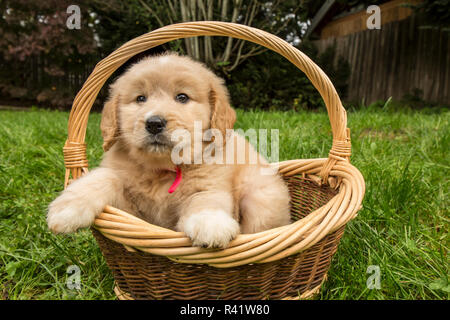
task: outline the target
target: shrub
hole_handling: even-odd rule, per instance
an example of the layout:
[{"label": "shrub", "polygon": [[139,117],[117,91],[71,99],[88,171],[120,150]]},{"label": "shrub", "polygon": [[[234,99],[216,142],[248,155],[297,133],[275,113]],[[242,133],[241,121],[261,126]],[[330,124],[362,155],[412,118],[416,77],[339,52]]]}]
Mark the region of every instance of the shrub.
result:
[{"label": "shrub", "polygon": [[[317,109],[324,106],[323,100],[308,78],[291,63],[280,55],[273,52],[266,52],[250,59],[232,73],[227,80],[233,104],[238,108],[251,109],[287,110],[292,109]],[[317,48],[310,42],[305,42],[300,49],[321,67],[330,78],[341,97],[345,98],[350,72],[350,67],[347,61],[341,57],[336,57],[336,51],[334,46],[328,47],[324,52],[319,54]]]}]

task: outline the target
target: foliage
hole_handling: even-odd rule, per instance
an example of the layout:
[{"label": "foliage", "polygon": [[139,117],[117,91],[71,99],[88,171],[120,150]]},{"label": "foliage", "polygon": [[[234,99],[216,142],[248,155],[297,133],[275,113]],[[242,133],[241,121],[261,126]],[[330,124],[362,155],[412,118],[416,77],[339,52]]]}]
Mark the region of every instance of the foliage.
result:
[{"label": "foliage", "polygon": [[440,28],[446,31],[450,31],[450,0],[440,0],[436,1],[428,0],[424,0],[415,5],[411,5],[417,14],[424,19],[424,28]]},{"label": "foliage", "polygon": [[[165,2],[150,0],[137,0],[141,8],[147,10],[160,26],[181,22],[207,20],[224,21],[242,24],[258,28],[279,36],[283,38],[289,38],[301,37],[299,25],[301,24],[300,15],[301,4],[296,0],[270,1],[253,0],[249,1],[237,0],[213,0],[183,1],[169,0]],[[190,56],[205,63],[224,74],[228,74],[235,69],[243,62],[250,57],[256,56],[266,51],[266,49],[245,41],[229,37],[225,40],[220,37],[185,38],[182,48],[184,52]]]},{"label": "foliage", "polygon": [[[299,71],[297,67],[281,56],[272,52],[268,52],[256,57],[246,63],[236,72],[231,74],[229,81],[229,88],[233,104],[238,107],[246,109],[251,108],[277,110],[298,109],[317,109],[324,106],[321,96],[303,72]],[[336,56],[335,46],[331,46],[319,54],[317,49],[312,42],[305,42],[301,44],[300,49],[321,67],[330,78],[341,98],[345,98],[350,72],[349,63],[340,56]]]},{"label": "foliage", "polygon": [[102,57],[109,54],[126,42],[138,36],[146,33],[158,27],[154,18],[145,10],[140,6],[137,0],[122,1],[118,0],[100,1],[102,0],[92,0],[89,2],[90,10],[95,13],[98,23],[94,25],[95,32],[98,36],[100,45],[100,52]]},{"label": "foliage", "polygon": [[[89,16],[86,11],[81,11],[85,25],[77,32],[72,32],[66,26],[67,15],[66,10],[72,1],[54,0],[38,2],[31,2],[24,0],[15,0],[13,1],[4,1],[0,2],[0,9],[4,13],[0,21],[0,48],[2,48],[3,56],[8,62],[14,58],[23,61],[27,58],[41,52],[45,53],[50,59],[57,59],[61,56],[83,55],[94,52],[96,47],[93,37],[92,29],[86,25],[91,21],[85,16]],[[65,72],[62,69],[55,67],[45,71],[51,74],[58,75]]]},{"label": "foliage", "polygon": [[[67,0],[40,1],[31,3],[25,0],[1,0],[0,7],[3,14],[0,18],[0,84],[1,96],[17,99],[31,99],[41,103],[67,108],[76,93],[97,61],[111,52],[127,41],[162,25],[191,20],[220,20],[248,24],[291,39],[297,38],[299,15],[294,14],[299,10],[299,4],[294,1],[276,1],[272,2],[235,0],[199,1],[170,1],[163,3],[159,1],[139,0],[119,1],[82,0],[77,2],[82,12],[81,30],[70,30],[66,27],[67,7],[72,3]],[[164,50],[173,49],[186,53],[207,63],[221,75],[228,74],[248,58],[263,52],[267,49],[237,39],[218,37],[204,37],[181,41],[176,41],[164,46]],[[154,53],[154,50],[142,54]]]},{"label": "foliage", "polygon": [[[70,30],[66,27],[67,7],[73,2],[66,0],[37,1],[33,2],[23,0],[1,0],[0,5],[0,51],[0,90],[2,94],[20,98],[32,98],[40,95],[44,98],[57,89],[57,93],[66,94],[69,89],[57,86],[67,75],[67,71],[76,72],[83,69],[84,65],[90,56],[95,53],[97,48],[94,38],[93,31],[89,24],[92,24],[92,19],[83,5],[86,1],[79,1],[82,15],[82,25],[80,30]],[[39,73],[33,71],[38,63],[42,66]]]}]

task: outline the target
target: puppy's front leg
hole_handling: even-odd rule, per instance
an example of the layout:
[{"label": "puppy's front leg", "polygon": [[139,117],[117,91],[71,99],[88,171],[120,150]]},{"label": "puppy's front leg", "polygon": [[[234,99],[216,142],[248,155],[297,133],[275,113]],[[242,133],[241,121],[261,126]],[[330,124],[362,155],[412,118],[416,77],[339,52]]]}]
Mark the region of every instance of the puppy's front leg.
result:
[{"label": "puppy's front leg", "polygon": [[233,199],[231,194],[227,192],[215,191],[205,191],[194,194],[191,198],[186,208],[182,213],[176,227],[180,231],[184,232],[193,242],[194,246],[225,248],[232,239],[234,239],[239,232],[239,223],[232,217],[233,211]]},{"label": "puppy's front leg", "polygon": [[47,221],[50,230],[55,233],[67,233],[74,232],[78,229],[92,225],[96,217],[103,209],[107,204],[114,205],[122,195],[123,186],[117,174],[112,170],[108,168],[97,168],[70,184],[49,206]]}]

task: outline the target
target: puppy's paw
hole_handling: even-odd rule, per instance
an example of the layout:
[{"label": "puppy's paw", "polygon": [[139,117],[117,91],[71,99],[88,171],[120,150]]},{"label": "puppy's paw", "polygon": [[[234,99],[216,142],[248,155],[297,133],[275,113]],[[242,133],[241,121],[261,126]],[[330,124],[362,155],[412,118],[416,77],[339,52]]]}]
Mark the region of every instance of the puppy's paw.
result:
[{"label": "puppy's paw", "polygon": [[77,231],[78,229],[90,226],[94,221],[96,215],[94,211],[86,206],[81,204],[77,205],[77,203],[62,201],[63,199],[58,198],[50,205],[47,217],[47,223],[50,230],[55,234],[62,233],[71,233]]},{"label": "puppy's paw", "polygon": [[193,214],[186,219],[184,223],[184,231],[188,237],[192,240],[194,246],[198,246],[210,248],[225,248],[231,240],[233,240],[239,232],[240,228],[239,223],[228,214],[221,210],[207,210],[194,214]]}]

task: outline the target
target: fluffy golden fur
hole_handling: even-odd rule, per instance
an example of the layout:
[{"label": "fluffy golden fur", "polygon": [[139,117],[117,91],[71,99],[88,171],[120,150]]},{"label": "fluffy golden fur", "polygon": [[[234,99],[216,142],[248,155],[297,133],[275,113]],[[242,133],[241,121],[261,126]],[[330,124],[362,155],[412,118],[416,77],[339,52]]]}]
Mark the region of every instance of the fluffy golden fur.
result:
[{"label": "fluffy golden fur", "polygon": [[[288,189],[278,174],[262,174],[261,169],[269,166],[245,139],[232,131],[235,120],[235,112],[230,106],[227,90],[222,80],[201,64],[190,59],[173,54],[166,54],[145,59],[134,65],[112,84],[109,98],[104,107],[101,124],[105,153],[101,165],[73,183],[50,205],[47,219],[49,227],[54,233],[69,233],[92,224],[96,216],[108,204],[129,212],[151,223],[184,232],[192,239],[194,245],[209,247],[225,247],[239,233],[253,233],[290,223]],[[237,148],[241,142],[245,147],[245,163],[241,164],[179,164],[183,178],[175,193],[169,194],[168,190],[175,178],[171,153],[175,145],[170,136],[178,129],[185,129],[194,140],[194,121],[201,121],[202,130],[215,129],[223,135],[212,140],[216,147],[211,154],[225,160],[230,150],[234,150],[234,160],[242,150]],[[158,115],[166,120],[166,126],[161,134],[150,136],[145,124],[149,117]],[[182,92],[189,97],[189,102],[181,103],[174,98]],[[190,158],[198,154],[192,143]],[[252,156],[259,158],[256,164],[248,163]],[[137,101],[137,96],[145,96],[145,101]],[[203,141],[203,147],[210,145],[212,141]],[[227,149],[232,141],[235,149]]]}]

